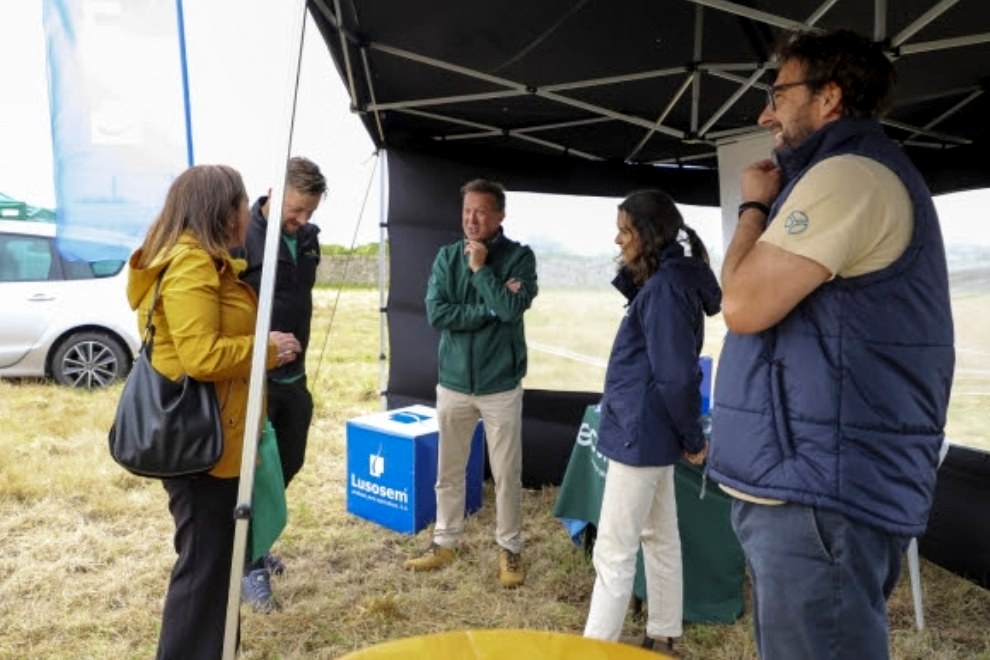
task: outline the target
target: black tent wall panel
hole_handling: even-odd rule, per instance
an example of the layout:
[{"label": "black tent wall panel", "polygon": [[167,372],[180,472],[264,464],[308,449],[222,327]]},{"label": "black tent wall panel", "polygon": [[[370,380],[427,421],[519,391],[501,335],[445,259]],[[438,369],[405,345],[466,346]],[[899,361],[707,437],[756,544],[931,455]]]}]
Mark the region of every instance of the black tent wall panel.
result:
[{"label": "black tent wall panel", "polygon": [[939,469],[934,502],[927,530],[919,541],[919,552],[929,560],[986,588],[990,589],[990,493],[990,453],[953,444]]},{"label": "black tent wall panel", "polygon": [[[534,489],[549,485],[559,485],[563,477],[586,406],[596,404],[601,396],[596,393],[561,392],[544,390],[525,390],[523,404],[524,413],[523,430],[523,464],[522,481],[524,487]],[[435,397],[421,398],[388,393],[388,409],[414,405],[435,406]],[[486,478],[490,476],[486,454]]]},{"label": "black tent wall panel", "polygon": [[[430,264],[439,247],[461,237],[459,188],[466,181],[480,176],[509,182],[516,181],[511,172],[463,160],[452,160],[405,152],[389,152],[388,159],[390,190],[389,202],[390,278],[388,305],[389,333],[389,381],[387,399],[390,408],[418,403],[434,406],[437,368],[436,354],[439,335],[426,323],[424,301]],[[530,487],[560,483],[586,405],[598,402],[599,393],[526,390],[524,397],[524,484]],[[606,194],[618,195],[626,182],[621,178],[613,178],[609,188],[599,179],[596,189]],[[511,238],[511,223],[507,222],[506,232]]]}]

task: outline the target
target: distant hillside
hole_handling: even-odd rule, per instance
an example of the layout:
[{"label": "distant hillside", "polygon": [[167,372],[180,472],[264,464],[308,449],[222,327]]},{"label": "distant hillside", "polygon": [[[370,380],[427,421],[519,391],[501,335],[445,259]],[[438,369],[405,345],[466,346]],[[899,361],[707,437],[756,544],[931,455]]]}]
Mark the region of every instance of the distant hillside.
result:
[{"label": "distant hillside", "polygon": [[[608,289],[617,269],[614,256],[582,256],[541,245],[537,250],[537,273],[541,287],[558,288]],[[323,256],[318,277],[320,283],[376,286],[378,266],[377,244],[368,244],[352,250],[336,246],[323,246]],[[978,290],[990,290],[990,245],[952,244],[946,250],[951,285],[955,289]],[[713,250],[711,255],[712,269],[718,275],[721,269],[723,255]]]},{"label": "distant hillside", "polygon": [[990,245],[970,244],[956,244],[946,245],[946,255],[951,287],[955,290],[990,290]]}]

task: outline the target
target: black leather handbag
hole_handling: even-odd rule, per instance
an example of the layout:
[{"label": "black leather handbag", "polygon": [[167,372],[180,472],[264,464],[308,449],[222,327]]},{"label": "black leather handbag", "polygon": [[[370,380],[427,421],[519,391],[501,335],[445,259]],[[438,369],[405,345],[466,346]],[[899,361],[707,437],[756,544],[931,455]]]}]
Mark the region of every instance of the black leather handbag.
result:
[{"label": "black leather handbag", "polygon": [[125,383],[109,435],[109,449],[114,460],[128,471],[140,476],[155,478],[167,478],[192,475],[209,471],[220,459],[223,448],[223,429],[214,384],[195,380],[186,375],[176,383],[160,373],[152,366],[151,357],[155,329],[150,319],[159,297],[163,272],[159,277],[152,302],[149,308],[142,346]]}]

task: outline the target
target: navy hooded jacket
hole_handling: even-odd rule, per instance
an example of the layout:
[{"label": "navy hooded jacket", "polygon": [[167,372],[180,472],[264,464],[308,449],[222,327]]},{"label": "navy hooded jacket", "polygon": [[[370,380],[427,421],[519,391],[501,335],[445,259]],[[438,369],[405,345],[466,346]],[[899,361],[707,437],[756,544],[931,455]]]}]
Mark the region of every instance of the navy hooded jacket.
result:
[{"label": "navy hooded jacket", "polygon": [[709,266],[699,259],[686,257],[680,244],[672,243],[661,249],[659,268],[638,291],[626,273],[621,271],[613,283],[630,301],[615,338],[608,363],[598,436],[598,451],[610,459],[632,466],[664,466],[676,463],[682,452],[698,453],[705,442],[699,422],[701,372],[698,359],[704,338],[704,316],[719,313],[721,301],[721,291]]}]

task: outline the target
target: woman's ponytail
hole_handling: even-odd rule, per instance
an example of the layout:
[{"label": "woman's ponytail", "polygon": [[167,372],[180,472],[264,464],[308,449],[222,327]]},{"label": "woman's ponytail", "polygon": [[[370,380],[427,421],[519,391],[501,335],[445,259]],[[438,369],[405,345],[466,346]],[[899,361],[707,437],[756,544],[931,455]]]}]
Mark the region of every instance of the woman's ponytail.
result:
[{"label": "woman's ponytail", "polygon": [[708,252],[703,242],[696,232],[684,223],[683,229],[687,236],[691,254],[692,256],[701,260],[706,264],[710,264]]}]

